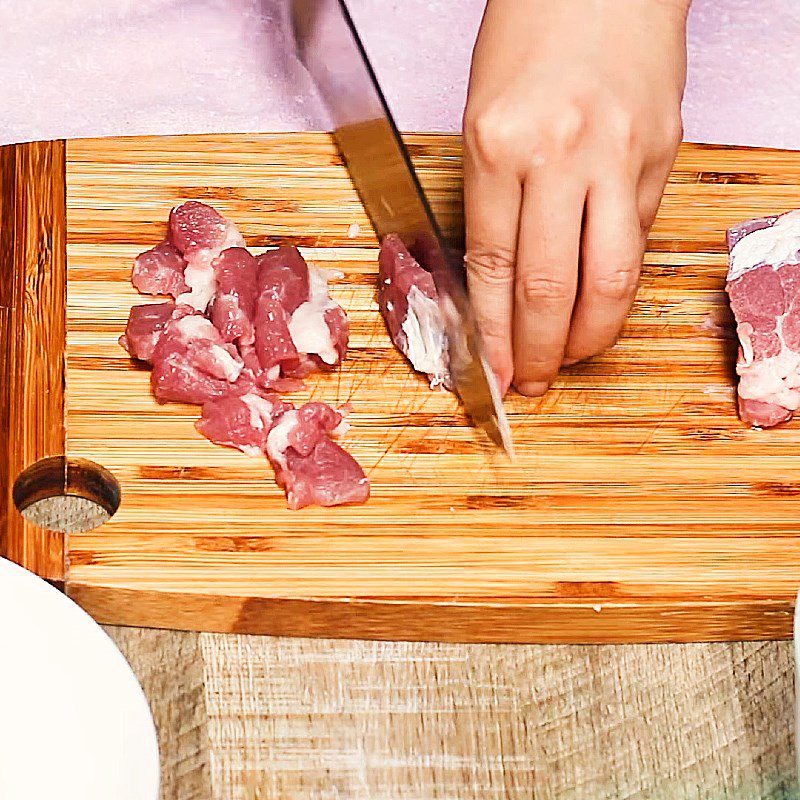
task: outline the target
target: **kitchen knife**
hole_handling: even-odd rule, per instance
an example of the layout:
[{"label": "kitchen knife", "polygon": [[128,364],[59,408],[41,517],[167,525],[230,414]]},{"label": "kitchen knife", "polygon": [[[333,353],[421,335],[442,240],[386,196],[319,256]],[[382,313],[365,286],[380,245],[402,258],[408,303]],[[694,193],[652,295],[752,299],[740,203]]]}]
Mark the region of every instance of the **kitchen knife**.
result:
[{"label": "kitchen knife", "polygon": [[452,381],[468,415],[509,458],[514,456],[513,444],[499,389],[483,353],[479,330],[465,289],[463,254],[447,245],[430,208],[393,119],[344,0],[293,0],[292,12],[298,55],[313,79],[332,118],[334,136],[357,191],[379,239],[393,232],[401,237],[421,265],[431,272],[438,292],[448,335]]}]

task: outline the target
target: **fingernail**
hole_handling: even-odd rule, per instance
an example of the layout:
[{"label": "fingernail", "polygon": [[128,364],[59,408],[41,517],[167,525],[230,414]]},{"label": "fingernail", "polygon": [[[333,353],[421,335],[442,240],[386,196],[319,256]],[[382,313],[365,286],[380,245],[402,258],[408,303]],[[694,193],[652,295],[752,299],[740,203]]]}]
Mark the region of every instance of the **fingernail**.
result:
[{"label": "fingernail", "polygon": [[549,386],[546,382],[538,382],[532,381],[515,384],[515,387],[520,394],[531,397],[538,397],[543,395],[548,390]]},{"label": "fingernail", "polygon": [[567,367],[569,367],[579,363],[580,359],[572,358],[565,358],[562,362],[562,366]]}]

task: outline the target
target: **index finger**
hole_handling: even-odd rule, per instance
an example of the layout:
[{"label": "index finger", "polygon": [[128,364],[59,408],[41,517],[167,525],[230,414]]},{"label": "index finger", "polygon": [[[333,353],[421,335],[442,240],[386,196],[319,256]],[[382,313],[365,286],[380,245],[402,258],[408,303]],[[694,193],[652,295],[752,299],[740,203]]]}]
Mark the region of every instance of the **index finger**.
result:
[{"label": "index finger", "polygon": [[469,292],[482,338],[486,356],[497,378],[502,394],[508,390],[513,374],[512,326],[513,302],[513,286],[522,189],[518,176],[513,173],[481,163],[467,149],[464,160],[464,198],[466,233],[466,253],[465,260]]}]

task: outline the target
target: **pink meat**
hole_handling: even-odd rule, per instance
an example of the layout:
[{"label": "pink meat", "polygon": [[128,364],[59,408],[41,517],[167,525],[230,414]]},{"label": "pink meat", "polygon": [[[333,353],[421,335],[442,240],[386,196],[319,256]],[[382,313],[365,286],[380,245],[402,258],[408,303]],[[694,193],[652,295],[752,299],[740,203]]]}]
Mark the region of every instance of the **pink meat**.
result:
[{"label": "pink meat", "polygon": [[379,257],[378,303],[393,342],[399,351],[408,358],[415,369],[428,375],[432,387],[439,385],[450,388],[448,349],[445,323],[438,304],[438,296],[432,276],[415,260],[399,237],[395,235],[387,235],[382,242]]},{"label": "pink meat", "polygon": [[258,266],[258,293],[262,294],[266,291],[274,295],[289,314],[293,313],[299,305],[309,299],[309,273],[307,264],[297,248],[292,246],[283,246],[277,249],[265,252],[257,258]]},{"label": "pink meat", "polygon": [[216,329],[206,317],[185,307],[179,307],[163,331],[152,356],[153,366],[151,381],[153,392],[158,402],[163,403],[168,401],[201,404],[209,400],[232,394],[245,393],[253,382],[243,375],[244,363],[235,347],[224,342]]},{"label": "pink meat", "polygon": [[286,411],[269,433],[267,443],[267,454],[274,467],[278,484],[286,490],[289,508],[297,509],[310,505],[330,506],[365,502],[369,495],[369,481],[355,459],[329,437],[339,434],[343,425],[342,415],[323,403],[311,402],[294,411]]},{"label": "pink meat", "polygon": [[254,393],[248,393],[240,397],[226,397],[204,403],[202,416],[196,423],[197,430],[216,444],[237,448],[250,455],[264,454],[269,431],[273,424],[283,412],[294,407],[275,396],[264,396]]},{"label": "pink meat", "polygon": [[324,318],[330,333],[333,346],[338,356],[337,364],[344,359],[349,343],[349,321],[346,312],[338,304],[325,309],[324,314]]},{"label": "pink meat", "polygon": [[132,275],[132,284],[141,292],[146,294],[178,296],[189,288],[184,280],[184,270],[187,264],[181,254],[171,242],[165,241],[153,248],[142,253],[135,259]]},{"label": "pink meat", "polygon": [[[315,370],[333,367],[341,361],[346,351],[349,338],[349,324],[344,310],[329,296],[326,273],[309,266],[295,247],[283,247],[260,255],[258,276],[259,296],[256,306],[256,352],[262,369],[268,373],[270,382],[282,378],[302,379]],[[279,374],[275,373],[275,366],[279,366]]]},{"label": "pink meat", "polygon": [[217,289],[211,307],[211,319],[227,343],[237,341],[242,345],[253,344],[255,337],[254,333],[255,307],[258,294],[257,283],[257,261],[246,249],[237,247],[225,250],[213,263]]},{"label": "pink meat", "polygon": [[800,211],[783,215],[766,217],[737,225],[728,232],[730,259],[729,279],[726,287],[736,321],[740,345],[737,363],[739,412],[741,419],[754,427],[770,427],[789,420],[800,405],[800,226]]},{"label": "pink meat", "polygon": [[281,375],[281,367],[285,366],[290,369],[299,363],[300,357],[289,332],[290,315],[277,298],[269,292],[263,292],[257,302],[255,320],[255,351],[260,367],[273,380]]},{"label": "pink meat", "polygon": [[151,362],[156,345],[163,331],[176,308],[175,304],[171,302],[138,305],[131,308],[125,334],[119,338],[119,342],[122,347],[127,350],[132,357],[144,361]]},{"label": "pink meat", "polygon": [[280,248],[256,259],[250,255],[235,227],[210,207],[192,200],[171,211],[168,240],[140,256],[135,263],[133,281],[140,291],[177,294],[177,302],[133,307],[121,343],[134,357],[152,362],[151,386],[158,403],[171,401],[204,405],[196,428],[211,441],[255,455],[267,452],[292,507],[364,502],[369,494],[369,483],[357,462],[329,437],[344,433],[343,414],[320,402],[310,403],[297,410],[268,391],[292,391],[303,387],[302,378],[317,369],[330,367],[339,362],[346,352],[349,331],[346,313],[329,297],[326,272],[309,267],[296,248]]},{"label": "pink meat", "polygon": [[225,249],[245,246],[245,242],[235,225],[226,219],[210,206],[196,201],[189,201],[171,210],[169,218],[169,241],[180,251],[187,263],[183,276],[190,290],[178,296],[177,301],[191,306],[200,311],[205,311],[215,292],[216,284],[213,262]]}]

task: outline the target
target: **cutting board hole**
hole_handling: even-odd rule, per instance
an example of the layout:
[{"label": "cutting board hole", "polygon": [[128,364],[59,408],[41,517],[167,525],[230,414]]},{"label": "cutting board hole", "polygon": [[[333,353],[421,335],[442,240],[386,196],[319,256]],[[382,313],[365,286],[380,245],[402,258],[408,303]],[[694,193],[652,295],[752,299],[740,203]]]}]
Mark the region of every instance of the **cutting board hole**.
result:
[{"label": "cutting board hole", "polygon": [[81,532],[94,529],[108,521],[119,508],[121,497],[121,489],[118,481],[110,471],[91,461],[57,456],[39,460],[20,473],[13,486],[13,500],[18,510],[31,522],[41,527],[64,532]]}]

